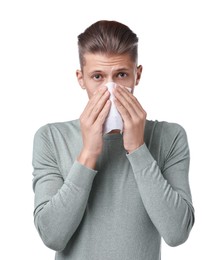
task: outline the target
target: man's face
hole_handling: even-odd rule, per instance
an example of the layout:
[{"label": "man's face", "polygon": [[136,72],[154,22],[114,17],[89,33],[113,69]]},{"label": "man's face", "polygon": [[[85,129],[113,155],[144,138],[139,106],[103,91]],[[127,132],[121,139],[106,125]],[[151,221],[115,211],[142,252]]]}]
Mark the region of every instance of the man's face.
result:
[{"label": "man's face", "polygon": [[137,67],[136,63],[132,61],[131,57],[128,54],[107,56],[108,55],[87,53],[84,55],[85,63],[81,72],[79,69],[76,73],[81,88],[86,89],[89,99],[97,89],[102,86],[105,86],[106,83],[111,81],[123,86],[131,88],[133,93],[134,88],[139,82],[142,71],[142,66]]}]

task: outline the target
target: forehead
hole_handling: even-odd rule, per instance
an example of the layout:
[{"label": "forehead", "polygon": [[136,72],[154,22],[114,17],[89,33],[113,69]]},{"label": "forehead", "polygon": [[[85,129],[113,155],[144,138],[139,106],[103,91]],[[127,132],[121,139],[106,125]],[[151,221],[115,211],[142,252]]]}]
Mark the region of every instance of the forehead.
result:
[{"label": "forehead", "polygon": [[97,54],[89,53],[85,53],[84,55],[84,59],[85,63],[83,67],[84,70],[111,70],[109,69],[113,70],[118,69],[123,67],[127,69],[134,69],[136,65],[137,64],[133,61],[132,60],[129,54],[115,55],[111,55],[96,53]]}]

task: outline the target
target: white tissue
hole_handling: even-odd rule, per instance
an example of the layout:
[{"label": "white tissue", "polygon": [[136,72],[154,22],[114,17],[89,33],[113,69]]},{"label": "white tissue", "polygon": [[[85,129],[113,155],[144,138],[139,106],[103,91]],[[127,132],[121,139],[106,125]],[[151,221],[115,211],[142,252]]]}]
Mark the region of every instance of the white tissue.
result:
[{"label": "white tissue", "polygon": [[[121,134],[123,130],[123,122],[122,118],[117,109],[114,102],[113,88],[115,88],[116,84],[113,82],[108,82],[106,85],[110,93],[111,107],[108,115],[104,124],[103,133],[104,134],[105,134],[113,130],[120,130]],[[130,88],[126,88],[130,91],[132,90]]]}]

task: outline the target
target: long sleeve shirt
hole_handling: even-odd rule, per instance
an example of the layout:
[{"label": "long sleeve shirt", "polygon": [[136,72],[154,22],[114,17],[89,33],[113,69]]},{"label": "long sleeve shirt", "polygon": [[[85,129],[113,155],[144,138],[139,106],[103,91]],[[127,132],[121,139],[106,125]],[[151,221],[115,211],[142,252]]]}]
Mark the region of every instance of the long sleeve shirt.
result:
[{"label": "long sleeve shirt", "polygon": [[33,150],[33,187],[35,194],[35,200],[34,219],[36,227],[44,243],[50,248],[56,251],[55,259],[60,260],[153,260],[160,260],[161,236],[169,246],[176,246],[186,241],[194,223],[194,213],[188,179],[189,163],[190,158],[186,132],[180,125],[166,122],[146,121],[144,137],[144,144],[130,154],[126,153],[123,146],[123,138],[121,134],[110,134],[104,135],[103,150],[97,161],[96,170],[90,169],[79,163],[76,159],[82,148],[82,139],[79,120],[67,121],[69,122],[52,123],[41,127],[35,134]]}]

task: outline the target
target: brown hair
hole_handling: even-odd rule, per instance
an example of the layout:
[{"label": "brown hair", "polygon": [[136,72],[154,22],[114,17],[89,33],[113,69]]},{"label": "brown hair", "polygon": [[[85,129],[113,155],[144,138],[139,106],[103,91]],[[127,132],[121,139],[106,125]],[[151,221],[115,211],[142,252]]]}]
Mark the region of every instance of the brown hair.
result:
[{"label": "brown hair", "polygon": [[116,21],[101,20],[93,24],[89,27],[82,33],[78,36],[78,40],[79,56],[81,68],[84,66],[84,55],[86,52],[95,54],[98,53],[110,55],[116,54],[119,55],[128,53],[131,57],[133,61],[137,62],[138,50],[137,52],[138,39],[137,35],[128,27],[125,25]]}]

